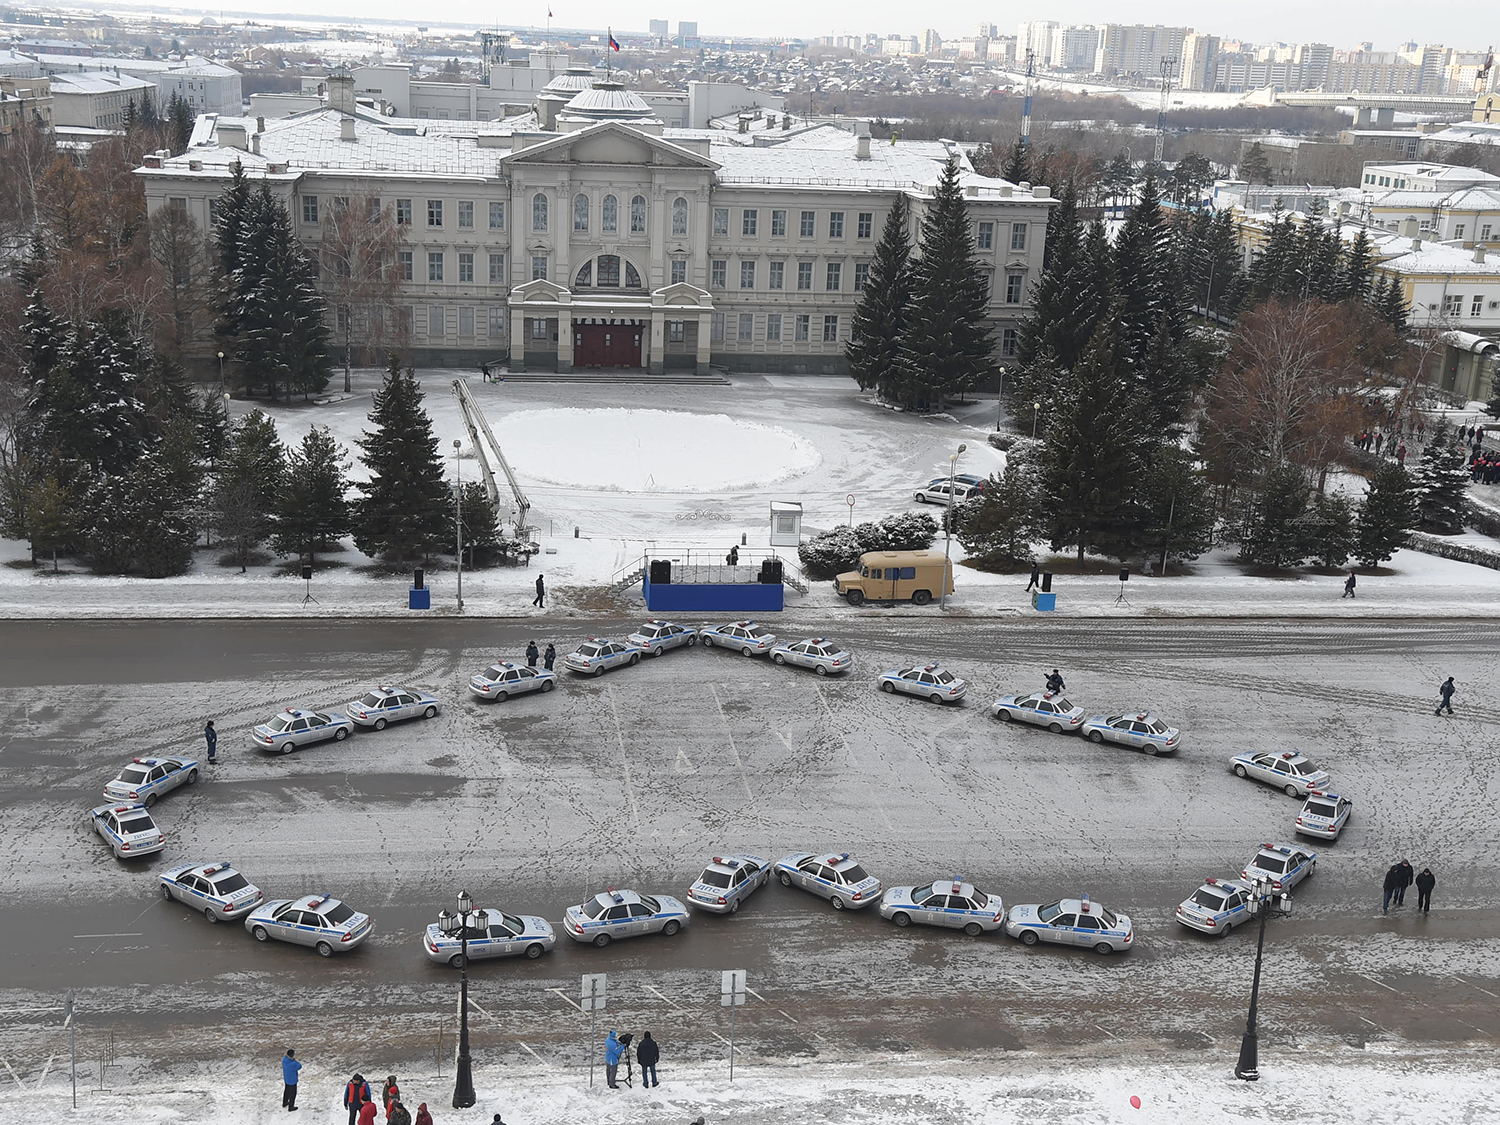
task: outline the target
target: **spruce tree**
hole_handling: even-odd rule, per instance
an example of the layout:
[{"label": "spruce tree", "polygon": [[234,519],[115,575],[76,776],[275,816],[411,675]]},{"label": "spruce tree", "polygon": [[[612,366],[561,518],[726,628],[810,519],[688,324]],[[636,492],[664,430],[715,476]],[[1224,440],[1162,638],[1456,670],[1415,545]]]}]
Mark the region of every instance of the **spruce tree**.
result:
[{"label": "spruce tree", "polygon": [[271,542],[278,554],[294,554],[307,565],[315,565],[315,554],[348,533],[351,527],[346,478],[349,456],[327,428],[313,425],[299,444],[288,451],[280,488],[276,500]]},{"label": "spruce tree", "polygon": [[1351,241],[1343,258],[1338,299],[1361,302],[1367,301],[1370,291],[1373,266],[1372,247],[1366,230],[1362,225]]},{"label": "spruce tree", "polygon": [[500,525],[496,506],[490,499],[483,484],[478,481],[468,481],[463,484],[461,505],[462,525],[462,542],[466,567],[474,568],[490,565],[497,559],[501,542]]},{"label": "spruce tree", "polygon": [[1196,377],[1184,351],[1187,334],[1185,282],[1178,276],[1178,260],[1157,194],[1155,180],[1148,178],[1142,188],[1141,197],[1122,227],[1115,245],[1114,279],[1118,325],[1116,363],[1123,377],[1129,380],[1159,433],[1178,423]]},{"label": "spruce tree", "polygon": [[1000,177],[1014,184],[1025,182],[1032,182],[1032,170],[1028,147],[1018,138],[1014,143],[1001,169]]},{"label": "spruce tree", "polygon": [[[1045,266],[1032,292],[1032,309],[1020,329],[1016,364],[1025,372],[1046,360],[1062,371],[1070,370],[1085,351],[1108,296],[1094,262],[1090,259],[1075,200],[1070,191],[1065,192],[1049,216]],[[1017,381],[1017,391],[1030,390]]]},{"label": "spruce tree", "polygon": [[1257,141],[1252,143],[1239,169],[1240,178],[1251,184],[1270,185],[1272,181],[1272,172],[1269,161],[1261,144]]},{"label": "spruce tree", "polygon": [[1355,556],[1362,565],[1374,567],[1390,559],[1405,543],[1418,518],[1412,481],[1406,470],[1394,462],[1382,463],[1371,477],[1367,493],[1359,512],[1354,549]]},{"label": "spruce tree", "polygon": [[981,567],[989,569],[1010,567],[1031,561],[1034,556],[1034,542],[1044,534],[1041,483],[1035,466],[1018,451],[1011,450],[1003,473],[992,475],[987,486],[976,499],[968,502],[955,512],[955,534],[972,559]]},{"label": "spruce tree", "polygon": [[58,571],[58,554],[72,552],[78,537],[75,506],[67,490],[55,476],[47,476],[27,496],[24,517],[25,534],[29,541],[33,562],[45,555],[50,555],[54,573]]},{"label": "spruce tree", "polygon": [[128,483],[133,495],[133,508],[138,520],[130,537],[132,561],[141,574],[148,578],[164,578],[184,573],[189,569],[197,534],[193,511],[194,492],[190,485],[184,482],[174,466],[155,450],[142,456],[133,468]]},{"label": "spruce tree", "polygon": [[180,94],[174,91],[168,101],[166,118],[172,142],[172,151],[175,156],[187,152],[196,119],[196,115],[186,101]]},{"label": "spruce tree", "polygon": [[1307,546],[1308,555],[1321,566],[1331,569],[1343,568],[1355,544],[1354,510],[1348,499],[1341,493],[1336,492],[1317,497],[1307,520],[1308,535]]},{"label": "spruce tree", "polygon": [[900,354],[903,405],[924,410],[941,406],[945,396],[972,389],[992,371],[990,333],[986,318],[989,286],[972,253],[972,238],[966,206],[959,181],[957,159],[950,159],[942,171],[923,226],[920,257],[913,269],[911,312]]},{"label": "spruce tree", "polygon": [[911,249],[907,230],[909,209],[904,195],[898,193],[888,214],[872,259],[865,286],[854,312],[851,336],[845,348],[851,373],[862,390],[874,389],[891,401],[900,401],[897,379],[900,343],[906,330],[910,289],[910,265]]},{"label": "spruce tree", "polygon": [[1408,326],[1408,307],[1403,295],[1400,281],[1393,275],[1388,275],[1385,279],[1383,286],[1379,287],[1375,304],[1377,314],[1398,334],[1405,333]]},{"label": "spruce tree", "polygon": [[215,476],[211,503],[213,524],[222,540],[231,547],[243,573],[247,567],[251,551],[266,539],[271,530],[285,462],[285,453],[272,421],[262,411],[256,410],[242,417],[234,429]]},{"label": "spruce tree", "polygon": [[27,430],[43,464],[56,465],[71,489],[72,475],[87,466],[113,478],[126,473],[150,441],[152,423],[139,394],[142,356],[135,341],[116,335],[107,324],[95,321],[71,331],[47,374],[33,384],[27,406]]},{"label": "spruce tree", "polygon": [[1248,281],[1253,301],[1258,303],[1271,297],[1290,295],[1290,289],[1295,285],[1287,280],[1295,275],[1296,253],[1296,225],[1291,215],[1282,210],[1279,199],[1272,211],[1272,221],[1267,231],[1260,255],[1252,265]]},{"label": "spruce tree", "polygon": [[89,496],[89,504],[82,522],[84,549],[93,572],[101,574],[126,574],[134,559],[140,531],[146,515],[138,508],[140,494],[133,480],[127,475],[107,476],[86,469],[76,488]]},{"label": "spruce tree", "polygon": [[1164,556],[1168,564],[1174,560],[1194,560],[1210,548],[1215,524],[1215,513],[1208,482],[1188,452],[1173,444],[1163,444],[1151,450],[1142,473],[1140,512],[1142,543],[1148,557],[1159,565]]},{"label": "spruce tree", "polygon": [[423,396],[413,370],[401,371],[399,357],[393,353],[383,387],[374,395],[374,406],[369,416],[374,428],[358,440],[370,479],[360,486],[364,494],[356,506],[355,544],[365,554],[395,560],[423,559],[444,545],[451,530],[451,496],[431,423],[422,405]]},{"label": "spruce tree", "polygon": [[1250,564],[1278,569],[1300,566],[1308,555],[1309,530],[1307,519],[1309,488],[1301,470],[1289,464],[1274,466],[1267,472],[1259,494],[1254,500],[1242,535],[1240,557]]},{"label": "spruce tree", "polygon": [[1464,528],[1464,503],[1471,477],[1467,455],[1454,430],[1445,424],[1426,445],[1414,475],[1420,521],[1424,529],[1441,534],[1459,534]]}]

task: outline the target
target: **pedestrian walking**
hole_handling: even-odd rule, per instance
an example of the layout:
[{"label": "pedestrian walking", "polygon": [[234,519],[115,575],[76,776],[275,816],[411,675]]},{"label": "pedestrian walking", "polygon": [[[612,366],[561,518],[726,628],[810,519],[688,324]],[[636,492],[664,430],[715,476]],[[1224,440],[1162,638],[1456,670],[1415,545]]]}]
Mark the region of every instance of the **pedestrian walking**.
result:
[{"label": "pedestrian walking", "polygon": [[650,1031],[645,1031],[640,1042],[637,1046],[637,1059],[642,1072],[643,1089],[659,1086],[656,1069],[659,1059],[659,1048]]},{"label": "pedestrian walking", "polygon": [[731,546],[730,550],[726,556],[726,562],[729,567],[737,567],[739,557],[737,544]]},{"label": "pedestrian walking", "polygon": [[540,653],[535,641],[529,641],[525,651],[526,659],[528,668],[535,668],[540,657]]},{"label": "pedestrian walking", "polygon": [[487,362],[481,362],[480,367],[484,381],[488,383],[491,381],[491,375],[490,368]]},{"label": "pedestrian walking", "polygon": [[1415,877],[1414,869],[1407,860],[1403,858],[1397,866],[1399,885],[1395,893],[1394,902],[1396,906],[1403,906],[1406,889],[1413,884]]},{"label": "pedestrian walking", "polygon": [[365,1100],[358,1110],[357,1125],[375,1125],[378,1114],[378,1107],[367,1084],[365,1092]]},{"label": "pedestrian walking", "polygon": [[1344,592],[1341,597],[1355,598],[1356,578],[1355,570],[1351,569],[1344,583]]},{"label": "pedestrian walking", "polygon": [[1054,668],[1049,676],[1047,676],[1045,682],[1047,692],[1052,693],[1058,692],[1065,689],[1065,684],[1058,669]]},{"label": "pedestrian walking", "polygon": [[1399,446],[1396,453],[1396,458],[1400,466],[1404,467],[1404,462],[1407,455],[1407,447],[1403,441]]},{"label": "pedestrian walking", "polygon": [[1425,915],[1429,912],[1431,903],[1431,895],[1435,885],[1435,876],[1427,866],[1415,877],[1415,884],[1418,894],[1418,910]]},{"label": "pedestrian walking", "polygon": [[545,590],[544,575],[538,574],[535,585],[536,595],[532,603],[533,606],[544,608]]},{"label": "pedestrian walking", "polygon": [[357,1125],[357,1119],[361,1108],[370,1096],[370,1088],[368,1083],[361,1074],[356,1072],[346,1084],[343,1097],[343,1104],[348,1112],[348,1125]]},{"label": "pedestrian walking", "polygon": [[204,729],[204,736],[207,747],[207,759],[209,764],[214,764],[216,760],[217,735],[214,720],[208,720]]},{"label": "pedestrian walking", "polygon": [[392,1074],[387,1077],[382,1090],[381,1101],[387,1121],[389,1121],[393,1103],[399,1099],[399,1088],[396,1075]]},{"label": "pedestrian walking", "polygon": [[1039,588],[1040,582],[1040,572],[1039,563],[1034,561],[1031,568],[1030,579],[1024,592],[1029,592],[1035,588]]},{"label": "pedestrian walking", "polygon": [[387,1116],[388,1125],[412,1125],[412,1116],[398,1097],[392,1100]]},{"label": "pedestrian walking", "polygon": [[1377,432],[1374,439],[1374,446],[1377,456],[1379,456],[1385,439],[1384,434]]},{"label": "pedestrian walking", "polygon": [[1440,685],[1440,703],[1434,714],[1440,714],[1445,708],[1449,714],[1454,714],[1451,705],[1451,699],[1455,691],[1454,677],[1450,676]]},{"label": "pedestrian walking", "polygon": [[618,1089],[617,1078],[618,1065],[623,1049],[614,1030],[610,1030],[607,1036],[605,1047],[605,1073],[607,1087],[611,1089]]},{"label": "pedestrian walking", "polygon": [[1385,875],[1383,883],[1383,894],[1382,913],[1386,914],[1393,899],[1401,887],[1401,863],[1391,864]]},{"label": "pedestrian walking", "polygon": [[549,671],[553,670],[554,664],[556,657],[556,650],[554,644],[549,642],[545,650],[543,657],[544,668]]},{"label": "pedestrian walking", "polygon": [[414,1125],[434,1125],[433,1119],[429,1111],[426,1102],[419,1104],[417,1112],[414,1121]]},{"label": "pedestrian walking", "polygon": [[294,1111],[298,1108],[296,1102],[299,1073],[303,1064],[295,1058],[295,1050],[288,1047],[281,1061],[284,1086],[282,1106],[289,1111]]}]

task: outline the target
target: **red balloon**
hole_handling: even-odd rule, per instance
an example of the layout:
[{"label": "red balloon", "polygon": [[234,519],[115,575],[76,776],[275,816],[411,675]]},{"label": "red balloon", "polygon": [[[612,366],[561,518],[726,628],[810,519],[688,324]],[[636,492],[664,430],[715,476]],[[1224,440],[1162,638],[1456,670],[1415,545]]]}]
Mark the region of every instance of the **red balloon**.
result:
[{"label": "red balloon", "polygon": [[1140,1096],[1132,1095],[1129,1100],[1132,1107],[1137,1109],[1141,1109],[1141,1101]]}]

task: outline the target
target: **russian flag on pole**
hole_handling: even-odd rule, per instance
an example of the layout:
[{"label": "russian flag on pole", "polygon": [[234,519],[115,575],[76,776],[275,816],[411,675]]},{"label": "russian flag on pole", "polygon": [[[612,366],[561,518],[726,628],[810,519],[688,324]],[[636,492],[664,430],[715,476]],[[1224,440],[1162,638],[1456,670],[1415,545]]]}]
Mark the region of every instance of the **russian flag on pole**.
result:
[{"label": "russian flag on pole", "polygon": [[617,40],[613,36],[611,32],[608,38],[609,46],[613,51],[618,52],[620,51],[620,46]]}]

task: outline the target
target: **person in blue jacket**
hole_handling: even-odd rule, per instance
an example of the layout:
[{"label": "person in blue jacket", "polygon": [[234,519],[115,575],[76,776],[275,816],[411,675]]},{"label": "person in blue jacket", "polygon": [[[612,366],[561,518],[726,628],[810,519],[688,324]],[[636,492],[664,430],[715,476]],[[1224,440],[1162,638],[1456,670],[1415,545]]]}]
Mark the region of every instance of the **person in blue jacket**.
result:
[{"label": "person in blue jacket", "polygon": [[617,1078],[617,1071],[619,1062],[625,1048],[619,1041],[615,1031],[611,1030],[608,1034],[605,1046],[605,1065],[607,1086],[612,1089],[618,1089]]},{"label": "person in blue jacket", "polygon": [[289,1111],[294,1111],[298,1108],[296,1104],[297,1088],[300,1070],[303,1064],[295,1058],[295,1050],[289,1047],[281,1061],[284,1084],[283,1101],[283,1107]]}]

